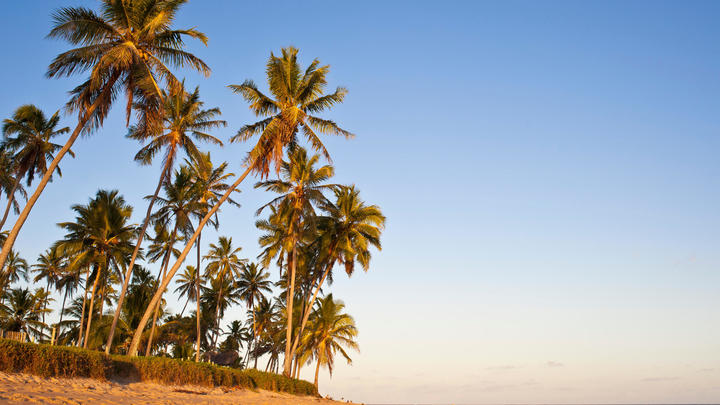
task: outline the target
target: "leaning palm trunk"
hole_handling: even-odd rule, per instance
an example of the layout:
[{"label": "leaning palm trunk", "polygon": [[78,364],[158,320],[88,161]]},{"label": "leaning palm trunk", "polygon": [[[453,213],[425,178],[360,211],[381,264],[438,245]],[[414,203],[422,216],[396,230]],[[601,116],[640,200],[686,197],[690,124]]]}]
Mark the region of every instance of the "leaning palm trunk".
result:
[{"label": "leaning palm trunk", "polygon": [[15,200],[15,193],[22,177],[19,173],[8,196],[8,202],[1,221],[0,222],[0,230],[2,230],[8,216],[13,203]]},{"label": "leaning palm trunk", "polygon": [[82,307],[80,323],[78,336],[78,340],[76,346],[80,347],[82,343],[83,331],[86,309],[87,296],[88,290],[88,286],[90,271],[90,266],[87,267],[86,274],[85,289],[83,297],[83,303]]},{"label": "leaning palm trunk", "polygon": [[[170,247],[166,253],[161,266],[161,272],[158,276],[158,285],[161,281],[161,274],[163,279],[166,276],[167,268],[169,261],[170,254],[172,250],[174,240],[176,236],[177,230],[177,222],[171,235],[170,242],[171,243]],[[154,316],[150,334],[146,348],[145,356],[148,357],[151,351],[152,343],[156,327],[160,306],[160,300],[155,308]]]},{"label": "leaning palm trunk", "polygon": [[201,309],[200,302],[200,276],[201,278],[200,266],[201,262],[200,249],[201,234],[198,234],[198,237],[196,245],[197,258],[196,279],[196,306],[197,304],[196,313],[196,352],[195,361],[198,362],[200,361],[201,327],[200,320]]},{"label": "leaning palm trunk", "polygon": [[88,318],[83,345],[83,348],[87,348],[89,339],[88,339],[92,321],[93,316],[94,302],[95,297],[99,281],[101,274],[101,270],[99,267],[93,286],[90,299],[89,308]]},{"label": "leaning palm trunk", "polygon": [[287,295],[287,303],[286,307],[287,317],[286,342],[283,375],[291,377],[293,356],[292,345],[292,316],[294,296],[295,275],[297,258],[297,251],[296,246],[293,246],[292,257],[292,262],[290,268],[289,278],[290,283]]},{"label": "leaning palm trunk", "polygon": [[157,304],[161,297],[161,292],[165,290],[177,271],[180,267],[205,225],[218,210],[223,203],[228,199],[230,195],[240,184],[245,179],[252,169],[250,164],[243,174],[230,186],[219,200],[203,218],[198,225],[195,231],[187,243],[185,247],[166,277],[161,286],[154,296],[144,314],[133,337],[128,354],[132,356],[136,356],[138,347],[140,340],[142,331],[148,322],[152,312],[152,308]]},{"label": "leaning palm trunk", "polygon": [[320,359],[318,358],[315,372],[314,383],[316,390],[318,389],[318,379],[320,367]]},{"label": "leaning palm trunk", "polygon": [[100,105],[107,101],[107,98],[118,76],[113,76],[107,83],[101,94],[97,96],[93,103],[80,117],[77,126],[65,144],[54,158],[48,167],[39,183],[37,188],[28,200],[16,221],[5,242],[0,253],[0,269],[4,268],[5,263],[17,237],[29,214],[38,199],[50,180],[57,167],[62,159],[72,146],[85,127],[87,123]]},{"label": "leaning palm trunk", "polygon": [[302,334],[307,323],[311,312],[312,306],[317,298],[319,292],[325,280],[328,275],[334,264],[334,260],[327,265],[327,266],[319,282],[315,289],[312,297],[306,302],[305,309],[298,333],[293,343],[292,350],[293,354],[295,352],[299,344]]},{"label": "leaning palm trunk", "polygon": [[61,331],[63,315],[65,307],[67,297],[69,288],[65,288],[65,291],[62,305],[60,313],[60,316],[58,324],[58,332],[57,330],[58,335],[59,335]]},{"label": "leaning palm trunk", "polygon": [[142,243],[142,241],[151,217],[153,207],[164,181],[168,174],[171,161],[169,158],[164,167],[154,194],[149,204],[144,222],[137,240],[135,248],[131,257],[130,263],[127,269],[120,294],[118,298],[117,306],[110,329],[106,346],[105,353],[110,354],[113,339],[115,331],[121,312],[124,299],[128,288],[129,282],[132,276],[133,268]]},{"label": "leaning palm trunk", "polygon": [[215,328],[216,328],[213,340],[212,346],[215,351],[217,348],[216,346],[219,333],[220,333],[220,314],[219,316],[220,308],[220,303],[222,298],[223,288],[222,284],[221,284],[218,296],[216,305],[215,320]]},{"label": "leaning palm trunk", "polygon": [[[45,314],[47,311],[48,298],[50,297],[46,296],[44,301],[43,305],[42,322],[44,326],[45,324]],[[51,279],[48,279],[46,289],[46,293],[49,294],[50,280]]]},{"label": "leaning palm trunk", "polygon": [[[150,356],[152,344],[154,336],[157,323],[157,319],[159,314],[160,306],[161,301],[159,301],[155,308],[151,330],[148,341],[146,347],[145,357]],[[169,260],[170,250],[168,250],[163,261],[162,266],[162,278],[166,277],[167,267]],[[158,283],[162,280],[159,273],[158,278]],[[174,231],[173,236],[171,240],[174,240]]]}]

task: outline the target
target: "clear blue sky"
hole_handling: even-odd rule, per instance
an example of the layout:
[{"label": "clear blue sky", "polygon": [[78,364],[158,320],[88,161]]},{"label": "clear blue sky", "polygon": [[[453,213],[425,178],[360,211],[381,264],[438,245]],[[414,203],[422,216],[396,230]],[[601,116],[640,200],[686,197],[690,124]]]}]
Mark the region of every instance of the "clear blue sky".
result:
[{"label": "clear blue sky", "polygon": [[[189,46],[214,69],[209,80],[183,71],[189,83],[199,85],[207,106],[220,106],[229,125],[215,134],[225,140],[252,118],[245,103],[224,86],[252,78],[264,88],[264,64],[270,52],[291,44],[299,48],[304,65],[315,57],[332,65],[330,86],[343,85],[351,90],[344,104],[327,115],[358,135],[355,140],[327,140],[336,165],[338,182],[357,184],[368,202],[381,205],[388,218],[382,253],[376,254],[370,272],[347,279],[339,273],[331,291],[344,300],[360,327],[361,353],[354,355],[354,366],[339,365],[331,381],[323,372],[321,391],[368,403],[514,403],[720,402],[720,252],[720,164],[720,2],[286,2],[191,1],[178,16],[177,27],[196,26],[210,37],[209,47]],[[139,167],[130,161],[139,146],[126,139],[119,107],[102,130],[76,144],[77,159],[62,162],[65,176],[48,187],[19,238],[17,248],[30,260],[63,234],[54,224],[72,218],[69,205],[85,202],[99,188],[118,188],[136,207],[135,219],[139,222],[146,206],[141,197],[152,192],[160,168]],[[7,118],[20,103],[35,103],[48,111],[60,108],[75,81],[44,79],[45,67],[66,44],[45,39],[53,6],[96,4],[91,1],[0,2],[2,49],[0,115]],[[250,189],[247,182],[239,199],[243,208],[223,210],[220,234],[231,235],[251,258],[258,253],[253,211],[270,196]],[[247,147],[236,144],[212,151],[213,159],[229,161],[236,172]],[[74,126],[73,116],[62,122]]]}]

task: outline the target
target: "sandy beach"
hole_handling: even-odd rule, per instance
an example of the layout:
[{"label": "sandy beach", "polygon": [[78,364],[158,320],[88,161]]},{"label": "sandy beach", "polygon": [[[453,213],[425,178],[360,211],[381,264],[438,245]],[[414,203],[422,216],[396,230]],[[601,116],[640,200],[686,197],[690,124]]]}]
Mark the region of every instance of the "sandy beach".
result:
[{"label": "sandy beach", "polygon": [[262,390],[254,391],[242,389],[213,388],[190,386],[171,386],[142,382],[102,381],[85,378],[64,379],[60,378],[46,378],[25,374],[0,373],[0,404],[61,404],[65,405],[96,404],[230,404],[257,405],[322,405],[347,403],[312,397],[295,396],[283,393],[271,392]]}]

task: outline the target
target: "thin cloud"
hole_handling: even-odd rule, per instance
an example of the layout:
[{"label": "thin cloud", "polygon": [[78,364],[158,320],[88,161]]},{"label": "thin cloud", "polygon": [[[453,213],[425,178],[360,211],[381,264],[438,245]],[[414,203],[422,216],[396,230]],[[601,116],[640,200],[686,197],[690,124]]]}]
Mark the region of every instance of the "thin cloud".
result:
[{"label": "thin cloud", "polygon": [[486,367],[486,370],[493,371],[500,371],[516,369],[520,368],[519,366],[511,365],[499,365],[501,366],[496,366]]},{"label": "thin cloud", "polygon": [[650,377],[642,379],[642,381],[647,382],[657,382],[674,381],[680,379],[677,377]]},{"label": "thin cloud", "polygon": [[549,361],[545,363],[546,366],[552,368],[562,367],[566,366],[562,363],[553,361]]}]

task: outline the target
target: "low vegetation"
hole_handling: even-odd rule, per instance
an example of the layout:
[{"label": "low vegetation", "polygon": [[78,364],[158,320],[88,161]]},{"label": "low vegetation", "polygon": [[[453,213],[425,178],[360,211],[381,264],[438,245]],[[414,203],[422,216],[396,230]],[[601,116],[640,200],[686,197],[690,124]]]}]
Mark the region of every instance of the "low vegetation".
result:
[{"label": "low vegetation", "polygon": [[128,379],[134,381],[145,381],[171,385],[197,385],[211,387],[221,386],[254,389],[262,389],[300,395],[318,395],[315,386],[309,382],[285,377],[281,375],[254,370],[241,370],[204,363],[159,357],[108,356],[101,352],[77,348],[23,343],[0,338],[0,371],[28,373],[45,377],[85,377],[103,380],[115,378]]}]

